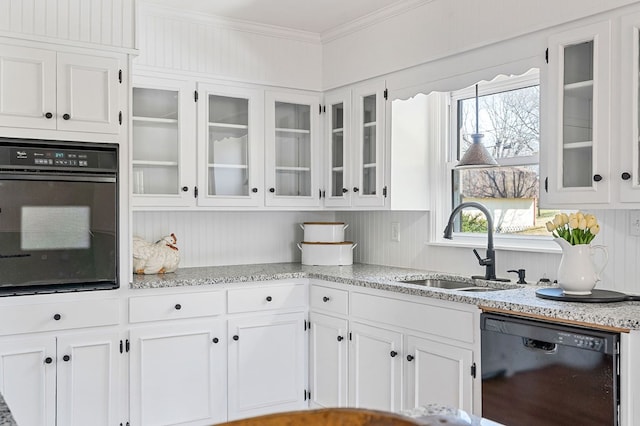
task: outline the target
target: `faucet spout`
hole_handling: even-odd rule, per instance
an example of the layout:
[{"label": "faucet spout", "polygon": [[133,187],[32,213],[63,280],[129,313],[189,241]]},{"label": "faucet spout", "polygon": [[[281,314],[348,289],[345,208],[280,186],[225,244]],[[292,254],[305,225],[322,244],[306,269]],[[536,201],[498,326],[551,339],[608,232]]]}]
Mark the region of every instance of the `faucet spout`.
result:
[{"label": "faucet spout", "polygon": [[453,227],[453,223],[456,216],[460,211],[466,208],[475,208],[481,211],[485,216],[487,220],[487,241],[486,256],[484,259],[480,257],[474,248],[474,252],[481,266],[485,266],[485,276],[475,276],[471,278],[481,278],[487,280],[498,280],[495,273],[495,255],[493,239],[493,219],[491,214],[487,208],[482,204],[477,202],[464,202],[455,207],[451,213],[444,231],[444,238],[448,239],[452,239]]}]

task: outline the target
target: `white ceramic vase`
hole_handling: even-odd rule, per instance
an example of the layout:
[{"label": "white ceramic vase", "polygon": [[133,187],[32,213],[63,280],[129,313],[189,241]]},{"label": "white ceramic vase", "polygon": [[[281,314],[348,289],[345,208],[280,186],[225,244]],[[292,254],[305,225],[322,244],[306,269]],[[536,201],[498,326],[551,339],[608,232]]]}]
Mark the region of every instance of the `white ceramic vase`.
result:
[{"label": "white ceramic vase", "polygon": [[[559,285],[565,294],[574,295],[589,295],[592,291],[598,281],[600,281],[600,275],[604,269],[608,261],[608,253],[605,247],[600,245],[581,244],[573,245],[561,238],[555,238],[554,240],[562,249],[562,258],[559,266],[557,279]],[[595,267],[593,256],[596,250],[601,250],[604,255],[604,260],[602,264],[599,268]]]}]

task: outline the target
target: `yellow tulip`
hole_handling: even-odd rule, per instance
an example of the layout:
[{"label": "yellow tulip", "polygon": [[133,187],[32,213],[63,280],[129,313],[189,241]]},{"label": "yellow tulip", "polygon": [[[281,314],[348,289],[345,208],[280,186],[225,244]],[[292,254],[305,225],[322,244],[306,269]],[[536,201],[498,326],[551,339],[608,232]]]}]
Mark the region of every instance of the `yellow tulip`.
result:
[{"label": "yellow tulip", "polygon": [[596,223],[595,225],[589,228],[589,230],[593,235],[597,235],[600,229],[600,226]]},{"label": "yellow tulip", "polygon": [[556,227],[554,223],[555,222],[550,221],[546,222],[546,227],[549,232],[553,232],[556,228]]},{"label": "yellow tulip", "polygon": [[597,219],[592,215],[586,215],[585,218],[587,223],[586,227],[590,228],[597,224]]},{"label": "yellow tulip", "polygon": [[578,228],[579,224],[577,217],[576,218],[574,214],[574,217],[572,217],[570,216],[569,226],[573,229]]},{"label": "yellow tulip", "polygon": [[561,213],[562,223],[562,225],[565,225],[569,223],[569,216],[565,213]]},{"label": "yellow tulip", "polygon": [[555,215],[554,220],[553,218],[553,223],[555,226],[555,228],[558,228],[563,226],[564,224],[561,215]]},{"label": "yellow tulip", "polygon": [[576,214],[576,216],[578,220],[579,221],[583,220],[585,216],[584,215],[582,212],[578,211]]},{"label": "yellow tulip", "polygon": [[587,228],[587,221],[583,216],[578,222],[578,228],[582,230],[588,229]]}]

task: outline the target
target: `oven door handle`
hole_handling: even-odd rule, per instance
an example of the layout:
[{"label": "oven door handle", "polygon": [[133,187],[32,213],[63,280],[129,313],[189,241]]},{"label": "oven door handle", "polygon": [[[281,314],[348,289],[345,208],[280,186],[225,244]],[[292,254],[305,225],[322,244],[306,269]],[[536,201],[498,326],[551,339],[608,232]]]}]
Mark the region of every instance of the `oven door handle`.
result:
[{"label": "oven door handle", "polygon": [[38,181],[61,181],[84,182],[111,183],[117,183],[116,175],[107,174],[109,175],[102,174],[88,175],[90,174],[62,173],[51,174],[39,173],[22,173],[20,174],[0,174],[0,180],[15,180]]}]

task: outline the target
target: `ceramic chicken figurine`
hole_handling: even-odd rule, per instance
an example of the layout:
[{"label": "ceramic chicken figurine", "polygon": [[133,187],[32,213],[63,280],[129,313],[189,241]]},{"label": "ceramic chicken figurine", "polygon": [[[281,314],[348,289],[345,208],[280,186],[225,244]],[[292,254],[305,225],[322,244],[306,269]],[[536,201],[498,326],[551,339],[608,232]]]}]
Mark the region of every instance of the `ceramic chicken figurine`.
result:
[{"label": "ceramic chicken figurine", "polygon": [[175,246],[177,239],[173,233],[154,243],[151,243],[139,237],[133,236],[133,272],[137,274],[159,274],[175,272],[177,270],[180,259],[178,248]]}]

